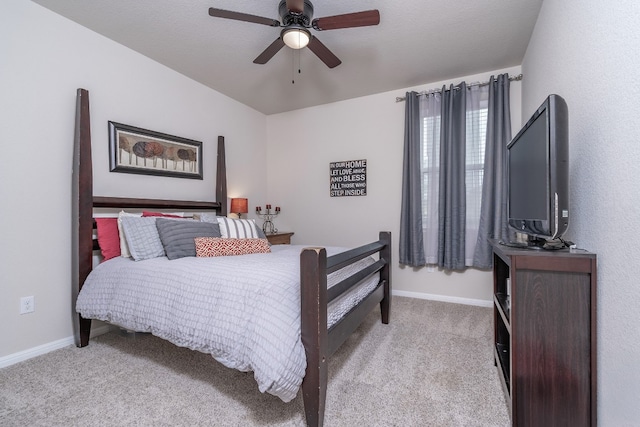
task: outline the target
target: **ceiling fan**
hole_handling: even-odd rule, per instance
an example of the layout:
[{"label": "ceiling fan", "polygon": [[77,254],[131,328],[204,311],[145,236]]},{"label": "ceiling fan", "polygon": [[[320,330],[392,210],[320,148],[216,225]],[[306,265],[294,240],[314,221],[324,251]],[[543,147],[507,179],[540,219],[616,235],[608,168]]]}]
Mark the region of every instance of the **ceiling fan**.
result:
[{"label": "ceiling fan", "polygon": [[380,19],[379,10],[371,10],[312,19],[314,10],[313,5],[310,0],[281,0],[278,9],[281,21],[264,17],[243,13],[214,8],[209,8],[209,16],[217,17],[267,25],[275,27],[283,27],[280,36],[259,55],[253,62],[257,64],[266,64],[281,48],[286,45],[294,49],[300,49],[308,46],[310,50],[330,68],[340,65],[341,61],[316,37],[311,34],[310,28],[320,31],[355,27],[379,25]]}]

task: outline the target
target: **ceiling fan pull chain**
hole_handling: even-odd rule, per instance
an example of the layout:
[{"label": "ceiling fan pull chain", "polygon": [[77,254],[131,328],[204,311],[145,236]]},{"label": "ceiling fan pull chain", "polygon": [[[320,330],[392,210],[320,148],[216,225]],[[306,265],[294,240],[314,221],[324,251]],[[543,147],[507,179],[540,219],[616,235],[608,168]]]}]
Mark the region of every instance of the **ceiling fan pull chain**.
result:
[{"label": "ceiling fan pull chain", "polygon": [[295,68],[296,64],[295,63],[296,58],[296,54],[297,52],[298,66],[298,74],[301,74],[300,61],[300,50],[294,50],[292,53],[292,84],[295,84]]}]

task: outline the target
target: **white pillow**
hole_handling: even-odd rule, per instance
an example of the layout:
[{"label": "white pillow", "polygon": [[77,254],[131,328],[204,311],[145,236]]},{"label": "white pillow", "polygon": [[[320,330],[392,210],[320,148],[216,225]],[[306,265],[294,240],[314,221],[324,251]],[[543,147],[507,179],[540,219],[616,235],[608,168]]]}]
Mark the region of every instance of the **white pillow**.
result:
[{"label": "white pillow", "polygon": [[124,257],[131,258],[131,254],[125,236],[122,224],[122,217],[141,217],[143,213],[128,213],[124,211],[120,211],[118,215],[118,219],[117,223],[118,227],[120,242],[121,256]]},{"label": "white pillow", "polygon": [[222,238],[259,238],[254,219],[233,219],[225,217],[216,217],[219,225]]}]

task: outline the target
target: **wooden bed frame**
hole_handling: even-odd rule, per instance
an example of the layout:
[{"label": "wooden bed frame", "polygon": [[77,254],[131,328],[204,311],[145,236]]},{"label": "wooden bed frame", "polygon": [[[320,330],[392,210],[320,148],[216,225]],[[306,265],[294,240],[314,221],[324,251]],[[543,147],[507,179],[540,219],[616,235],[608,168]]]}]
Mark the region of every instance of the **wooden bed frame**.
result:
[{"label": "wooden bed frame", "polygon": [[[318,427],[323,425],[328,377],[327,360],[362,322],[367,315],[379,304],[383,324],[389,323],[391,296],[390,258],[391,237],[389,232],[381,232],[378,241],[327,258],[325,248],[305,248],[301,253],[300,261],[301,283],[301,335],[306,355],[307,365],[302,387],[306,420],[308,427]],[[224,138],[218,137],[217,177],[216,182],[216,202],[184,201],[93,196],[89,102],[88,90],[78,89],[77,96],[73,170],[72,287],[75,344],[79,347],[88,346],[92,319],[85,319],[75,313],[75,302],[79,291],[92,268],[93,251],[99,249],[94,239],[93,208],[142,209],[215,210],[222,215],[226,215],[226,176]],[[327,327],[327,305],[332,300],[366,278],[379,273],[379,283],[376,289],[328,331]],[[380,257],[375,263],[327,290],[327,275],[358,260],[377,253]]]}]

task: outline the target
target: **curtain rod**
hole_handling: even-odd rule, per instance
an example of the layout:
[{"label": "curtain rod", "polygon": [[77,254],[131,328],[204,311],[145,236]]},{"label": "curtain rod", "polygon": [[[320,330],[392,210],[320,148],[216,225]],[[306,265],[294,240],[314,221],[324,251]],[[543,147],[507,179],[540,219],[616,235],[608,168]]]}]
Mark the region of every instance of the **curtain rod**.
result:
[{"label": "curtain rod", "polygon": [[[443,91],[440,89],[431,89],[431,90],[419,92],[418,95],[419,96],[427,95],[435,93],[440,93]],[[484,82],[476,82],[468,84],[467,87],[478,86],[484,86],[490,84],[489,80]],[[515,76],[509,76],[509,81],[519,81],[523,79],[523,74],[519,74]],[[406,100],[406,97],[396,97],[396,102],[402,102]]]}]

